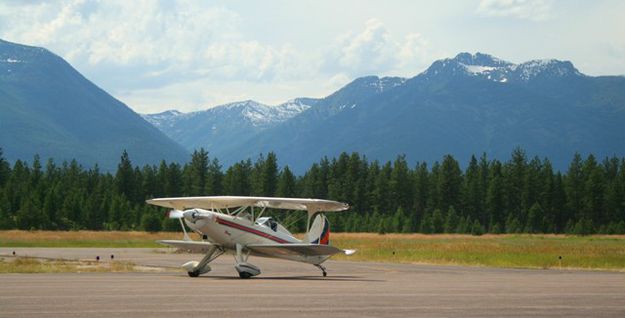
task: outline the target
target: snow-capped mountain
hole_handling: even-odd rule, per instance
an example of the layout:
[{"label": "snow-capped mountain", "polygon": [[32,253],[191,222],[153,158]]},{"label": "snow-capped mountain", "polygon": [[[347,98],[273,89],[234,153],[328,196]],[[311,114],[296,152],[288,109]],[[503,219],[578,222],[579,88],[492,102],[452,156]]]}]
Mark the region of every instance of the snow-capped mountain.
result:
[{"label": "snow-capped mountain", "polygon": [[317,99],[305,98],[298,98],[275,106],[271,106],[249,100],[217,106],[206,110],[187,113],[183,113],[176,110],[170,110],[155,114],[143,114],[143,118],[158,128],[171,138],[176,140],[189,150],[200,148],[210,149],[216,146],[223,147],[234,142],[238,142],[263,130],[288,120],[306,110],[316,103]]},{"label": "snow-capped mountain", "polygon": [[178,120],[166,133],[189,149],[204,147],[225,165],[271,151],[276,152],[281,164],[287,164],[297,172],[301,172],[324,156],[335,157],[341,153],[355,151],[377,160],[392,160],[399,154],[405,154],[412,163],[419,161],[431,163],[450,153],[462,163],[468,162],[470,156],[485,153],[492,159],[507,158],[514,147],[521,146],[531,156],[548,157],[556,169],[565,169],[575,152],[595,154],[599,158],[625,154],[625,78],[618,76],[593,77],[582,74],[569,61],[549,60],[535,60],[516,64],[485,54],[461,53],[452,58],[435,61],[426,71],[411,78],[366,76],[355,80],[323,99],[298,102],[283,107],[294,112],[261,106],[251,102],[234,103],[194,114],[166,113],[160,117],[184,118],[190,115],[194,120]]},{"label": "snow-capped mountain", "polygon": [[464,53],[460,53],[456,57],[440,60],[433,63],[422,75],[427,78],[431,78],[437,76],[450,76],[467,75],[503,83],[509,82],[520,81],[526,82],[536,78],[549,77],[585,76],[575,68],[571,62],[553,59],[533,60],[519,64],[514,64],[497,58],[490,55],[477,52],[476,54]]},{"label": "snow-capped mountain", "polygon": [[310,99],[295,99],[276,106],[270,106],[250,100],[235,102],[214,107],[206,110],[187,113],[184,113],[177,110],[168,110],[160,113],[150,114],[142,114],[143,118],[158,128],[163,130],[168,129],[174,129],[179,123],[199,117],[216,117],[225,116],[227,117],[238,116],[245,121],[255,127],[266,127],[287,120],[311,107],[310,104],[314,104],[314,100]]}]

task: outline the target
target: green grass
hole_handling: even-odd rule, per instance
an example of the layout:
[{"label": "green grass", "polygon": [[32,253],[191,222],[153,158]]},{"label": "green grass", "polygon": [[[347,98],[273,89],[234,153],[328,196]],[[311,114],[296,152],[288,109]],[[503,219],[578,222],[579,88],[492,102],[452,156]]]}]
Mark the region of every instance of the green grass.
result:
[{"label": "green grass", "polygon": [[[331,238],[333,246],[357,249],[357,253],[351,256],[336,255],[333,259],[405,263],[421,263],[522,268],[565,268],[625,271],[625,236],[576,236],[554,235],[488,235],[480,236],[445,234],[437,235],[408,234],[332,233]],[[152,248],[163,247],[154,241],[162,239],[181,239],[181,233],[108,232],[79,231],[75,232],[27,231],[0,231],[0,247],[107,247],[111,248],[126,247],[141,247]]]},{"label": "green grass", "polygon": [[370,234],[333,234],[332,243],[338,247],[359,249],[354,256],[338,256],[337,259],[345,259],[386,262],[443,264],[501,267],[536,268],[560,268],[595,269],[625,271],[625,236],[590,236],[584,237],[556,235],[491,235],[479,236],[457,235],[427,235],[411,234],[407,235],[393,234],[384,235]]}]

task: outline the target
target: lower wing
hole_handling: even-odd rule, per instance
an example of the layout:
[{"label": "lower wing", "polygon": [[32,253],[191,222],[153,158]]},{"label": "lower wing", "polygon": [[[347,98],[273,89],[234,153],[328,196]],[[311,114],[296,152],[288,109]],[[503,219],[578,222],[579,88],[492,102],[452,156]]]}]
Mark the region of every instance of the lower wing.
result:
[{"label": "lower wing", "polygon": [[355,253],[355,250],[343,250],[332,246],[319,244],[251,244],[245,246],[250,250],[257,253],[272,256],[272,255],[297,256],[330,256],[342,253],[346,255],[351,255]]},{"label": "lower wing", "polygon": [[197,253],[207,253],[211,248],[219,245],[206,242],[196,241],[172,240],[161,240],[156,242],[158,243],[175,247],[181,249],[186,250]]}]

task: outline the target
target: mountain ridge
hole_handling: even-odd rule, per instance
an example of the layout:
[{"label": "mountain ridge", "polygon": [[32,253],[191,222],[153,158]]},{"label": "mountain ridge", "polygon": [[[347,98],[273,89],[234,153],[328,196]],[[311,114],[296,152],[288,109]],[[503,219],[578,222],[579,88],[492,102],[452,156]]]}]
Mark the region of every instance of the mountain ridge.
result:
[{"label": "mountain ridge", "polygon": [[18,44],[2,40],[0,47],[0,144],[6,157],[12,161],[19,159],[30,160],[37,153],[43,158],[53,158],[59,161],[76,159],[79,163],[88,166],[98,163],[101,169],[109,171],[115,169],[123,149],[127,150],[133,160],[138,164],[156,163],[154,157],[175,161],[184,161],[189,153],[155,127],[146,122],[130,108],[91,82],[60,57],[46,49]]},{"label": "mountain ridge", "polygon": [[[570,62],[553,59],[533,60],[516,64],[482,53],[461,53],[452,58],[438,60],[422,73],[410,78],[402,78],[369,76],[356,79],[295,116],[229,145],[225,151],[218,146],[206,149],[228,164],[274,150],[283,162],[300,172],[311,163],[325,156],[333,157],[344,151],[357,151],[373,159],[392,160],[399,154],[406,154],[410,160],[432,162],[447,154],[452,154],[466,163],[471,155],[479,155],[483,152],[494,158],[506,158],[515,147],[525,148],[529,154],[550,157],[557,168],[564,170],[575,152],[586,153],[592,152],[599,156],[622,155],[625,148],[625,124],[625,80],[617,76],[594,77],[583,74]],[[380,89],[375,89],[383,82],[388,83]]]}]

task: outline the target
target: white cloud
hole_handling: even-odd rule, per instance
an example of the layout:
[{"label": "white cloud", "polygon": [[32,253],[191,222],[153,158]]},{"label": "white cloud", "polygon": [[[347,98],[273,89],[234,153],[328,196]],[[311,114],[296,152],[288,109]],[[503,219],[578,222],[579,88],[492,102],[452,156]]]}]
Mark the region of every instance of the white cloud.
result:
[{"label": "white cloud", "polygon": [[[200,79],[174,83],[160,88],[148,88],[123,91],[118,94],[119,98],[129,105],[133,105],[134,110],[141,113],[153,113],[175,108],[175,109],[186,112],[206,109],[215,106],[237,101],[252,99],[265,104],[276,105],[295,97],[311,97],[320,98],[346,84],[349,80],[326,83],[326,79],[315,77],[298,80],[263,82],[250,82],[237,80],[227,81],[217,81],[213,82]],[[154,105],[160,105],[155,109]],[[307,92],[302,95],[302,91]]]},{"label": "white cloud", "polygon": [[549,0],[481,0],[477,10],[478,13],[488,16],[503,17],[511,17],[521,19],[540,21],[545,20],[551,17],[551,8],[552,2]]},{"label": "white cloud", "polygon": [[288,45],[275,48],[252,40],[244,39],[239,30],[240,16],[231,10],[201,1],[179,1],[161,2],[148,0],[140,1],[105,1],[99,2],[74,0],[70,1],[24,5],[17,3],[0,4],[0,33],[1,37],[18,42],[47,47],[66,58],[81,69],[115,68],[123,75],[130,68],[137,79],[148,77],[153,79],[161,77],[161,86],[176,80],[172,77],[195,78],[208,76],[214,79],[239,79],[261,80],[289,76],[290,64],[296,54]]},{"label": "white cloud", "polygon": [[392,34],[380,19],[369,19],[360,31],[344,34],[336,40],[313,50],[303,50],[288,43],[264,43],[255,37],[246,37],[244,18],[229,8],[202,1],[157,1],[149,0],[127,1],[97,1],[68,0],[48,3],[24,3],[16,2],[0,3],[0,37],[15,42],[45,47],[65,58],[80,71],[110,93],[140,111],[156,111],[174,107],[184,110],[193,110],[245,98],[253,98],[268,103],[276,103],[299,96],[321,97],[331,93],[358,76],[370,74],[412,76],[429,64],[432,59],[428,42],[419,34]]},{"label": "white cloud", "polygon": [[347,38],[341,51],[341,55],[338,58],[339,65],[347,69],[361,73],[366,72],[376,73],[382,70],[386,70],[397,62],[396,49],[396,44],[392,42],[388,31],[381,21],[374,19],[370,19],[366,24],[365,30],[353,37]]},{"label": "white cloud", "polygon": [[366,22],[364,30],[358,33],[347,33],[338,38],[333,48],[327,52],[324,62],[323,69],[329,72],[337,72],[351,76],[376,75],[394,75],[411,76],[415,74],[431,61],[433,53],[425,39],[418,33],[409,33],[402,39],[397,40],[379,19],[371,19]]}]

